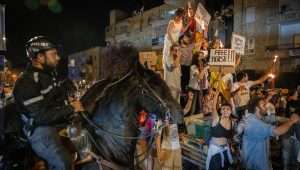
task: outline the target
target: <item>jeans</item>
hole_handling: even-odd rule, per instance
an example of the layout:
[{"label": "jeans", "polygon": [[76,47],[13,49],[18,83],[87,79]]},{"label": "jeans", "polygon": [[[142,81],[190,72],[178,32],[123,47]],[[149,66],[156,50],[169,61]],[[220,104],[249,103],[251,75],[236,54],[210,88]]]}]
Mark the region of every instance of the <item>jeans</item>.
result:
[{"label": "jeans", "polygon": [[224,167],[222,167],[222,163],[221,154],[219,153],[215,155],[212,156],[209,164],[209,170],[228,170],[230,165],[230,162],[227,154],[226,152],[228,151],[223,151],[224,159]]},{"label": "jeans", "polygon": [[286,137],[282,139],[282,147],[283,145],[282,152],[282,156],[284,168],[284,170],[295,170],[298,168],[297,164],[297,155],[299,150],[300,152],[300,143],[296,138],[291,136],[292,137]]},{"label": "jeans", "polygon": [[34,131],[31,136],[27,137],[30,143],[32,148],[35,152],[36,154],[42,158],[47,161],[49,169],[52,170],[71,170],[72,168],[72,159],[71,155],[63,145],[60,139],[56,128],[52,127],[37,127]]}]

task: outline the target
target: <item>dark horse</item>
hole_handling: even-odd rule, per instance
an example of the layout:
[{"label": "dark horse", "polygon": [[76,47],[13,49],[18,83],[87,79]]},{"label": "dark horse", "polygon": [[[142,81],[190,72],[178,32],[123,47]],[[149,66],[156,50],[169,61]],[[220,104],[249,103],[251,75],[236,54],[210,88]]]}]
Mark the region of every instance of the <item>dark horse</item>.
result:
[{"label": "dark horse", "polygon": [[[137,117],[139,112],[142,110],[156,114],[159,119],[165,119],[168,115],[174,123],[183,123],[182,111],[180,105],[173,99],[167,86],[160,76],[152,71],[144,68],[138,61],[138,53],[136,49],[125,43],[117,46],[107,47],[104,57],[106,61],[104,67],[106,77],[92,86],[81,99],[83,105],[86,110],[86,113],[83,119],[83,124],[89,131],[97,149],[97,154],[105,160],[125,169],[134,169],[135,148],[139,133]],[[11,118],[11,122],[18,124],[17,118]],[[10,112],[16,114],[14,107],[11,107]],[[10,127],[12,123],[7,123]],[[22,161],[22,158],[17,159]]]},{"label": "dark horse", "polygon": [[184,122],[180,105],[173,99],[165,82],[161,79],[159,75],[150,70],[144,68],[138,61],[138,52],[133,47],[126,45],[121,45],[109,47],[106,51],[105,55],[111,63],[107,64],[108,78],[100,81],[90,88],[81,99],[83,105],[90,114],[90,118],[98,127],[93,126],[94,134],[98,146],[99,154],[105,159],[128,169],[134,169],[134,155],[137,138],[131,138],[139,135],[138,123],[136,118],[141,110],[145,110],[148,112],[156,113],[159,119],[164,119],[169,113],[172,122],[180,124]]}]

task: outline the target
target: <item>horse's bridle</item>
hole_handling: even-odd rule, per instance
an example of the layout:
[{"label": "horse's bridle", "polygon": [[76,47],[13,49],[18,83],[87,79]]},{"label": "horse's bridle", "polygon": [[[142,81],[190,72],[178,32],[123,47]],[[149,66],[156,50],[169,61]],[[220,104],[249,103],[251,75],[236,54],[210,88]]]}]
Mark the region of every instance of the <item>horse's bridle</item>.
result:
[{"label": "horse's bridle", "polygon": [[[159,96],[148,83],[136,70],[136,73],[141,77],[142,83],[142,84],[140,84],[142,87],[142,95],[145,95],[145,91],[149,93],[153,94],[154,98],[149,95],[146,95],[153,100],[155,100],[155,99],[159,101],[158,103],[164,107],[165,111],[165,120],[171,119],[170,109],[167,105],[165,101],[162,100]],[[125,136],[121,135],[105,130],[101,127],[96,124],[91,120],[84,114],[82,114],[82,117],[91,125],[96,129],[103,132],[115,137],[125,139],[133,140],[140,139],[146,137],[150,137],[154,134],[148,134],[150,135],[142,137],[136,136]],[[134,70],[131,70],[125,75],[119,79],[105,86],[104,89],[96,100],[99,100],[104,97],[107,91],[110,88],[122,82],[132,75],[134,72]],[[146,87],[145,89],[144,86],[143,87],[142,85],[143,83]],[[101,80],[99,81],[103,81],[105,80]]]},{"label": "horse's bridle", "polygon": [[[143,153],[135,157],[139,157],[143,155],[144,155],[148,156],[150,152],[151,151],[155,136],[157,135],[157,132],[153,132],[146,136],[141,137],[139,136],[125,136],[111,132],[108,131],[99,126],[91,120],[90,119],[83,111],[81,115],[85,120],[88,124],[95,128],[97,130],[94,132],[101,131],[111,136],[123,139],[134,140],[142,139],[150,137],[151,142],[148,145],[146,152]],[[154,98],[149,95],[146,95],[153,100],[158,100],[160,105],[164,107],[165,111],[165,120],[169,120],[171,118],[170,109],[167,105],[165,101],[158,95],[144,78],[136,71],[140,78],[141,76],[142,84],[139,85],[142,87],[142,94],[144,97],[145,93],[143,92],[147,92],[153,94]],[[105,86],[103,90],[100,95],[95,99],[98,101],[105,96],[105,95],[108,89],[122,82],[132,75],[134,72],[134,70],[131,70],[125,75],[119,79]],[[94,144],[98,151],[101,152],[100,148],[97,143],[93,138],[91,134],[89,136]],[[156,130],[158,131],[162,129],[162,128],[166,126],[167,125],[163,125]],[[110,167],[114,169],[120,169],[118,168]],[[141,85],[144,84],[146,88],[143,88],[145,87]],[[100,80],[100,82],[106,80],[104,79],[105,80]],[[139,162],[139,163],[143,161],[144,160],[140,161]],[[114,167],[118,167],[117,165]],[[114,165],[115,164],[111,165],[114,166]]]},{"label": "horse's bridle", "polygon": [[[161,99],[161,98],[153,89],[143,77],[142,79],[142,83],[146,86],[146,90],[141,84],[142,90],[142,95],[143,97],[146,96],[154,101],[155,101],[156,98],[159,102],[159,105],[163,107],[165,110],[165,119],[163,120],[167,120],[171,119],[171,116],[170,109],[167,105],[165,101]],[[148,95],[147,96],[147,92],[154,95],[154,97],[150,96],[152,95]],[[144,93],[145,91],[146,93]]]}]

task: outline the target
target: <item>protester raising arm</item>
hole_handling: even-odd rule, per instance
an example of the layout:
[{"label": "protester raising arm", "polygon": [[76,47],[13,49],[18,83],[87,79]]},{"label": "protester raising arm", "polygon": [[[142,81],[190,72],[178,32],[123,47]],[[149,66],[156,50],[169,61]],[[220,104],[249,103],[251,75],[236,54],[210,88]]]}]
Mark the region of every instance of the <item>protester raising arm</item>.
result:
[{"label": "protester raising arm", "polygon": [[213,107],[212,118],[213,121],[212,121],[214,125],[217,121],[218,123],[219,118],[218,114],[217,105],[219,96],[219,92],[220,93],[218,89],[217,90],[214,95],[213,103]]},{"label": "protester raising arm", "polygon": [[272,69],[271,68],[268,72],[257,80],[253,81],[253,82],[250,86],[250,87],[253,86],[260,84],[261,84],[265,81],[270,78],[270,74]]},{"label": "protester raising arm", "polygon": [[299,116],[296,114],[292,114],[289,120],[281,125],[277,127],[273,130],[273,133],[277,136],[279,136],[285,134],[292,126],[293,125],[298,122],[299,122]]}]

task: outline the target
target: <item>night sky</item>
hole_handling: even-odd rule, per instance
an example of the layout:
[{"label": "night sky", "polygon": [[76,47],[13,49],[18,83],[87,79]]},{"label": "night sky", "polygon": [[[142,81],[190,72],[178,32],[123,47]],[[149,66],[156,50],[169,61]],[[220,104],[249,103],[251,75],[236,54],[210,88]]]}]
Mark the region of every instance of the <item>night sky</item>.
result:
[{"label": "night sky", "polygon": [[[36,35],[45,35],[61,46],[61,57],[63,58],[63,62],[66,62],[66,55],[95,46],[100,46],[105,44],[104,40],[105,26],[108,25],[109,17],[109,11],[112,9],[121,9],[128,12],[139,9],[143,6],[148,9],[163,3],[163,0],[74,0],[57,0],[61,5],[62,9],[60,13],[52,12],[45,4],[51,0],[0,0],[0,2],[6,4],[6,26],[7,48],[6,55],[8,59],[12,63],[13,67],[24,68],[27,62],[24,46],[27,40]],[[222,0],[209,0],[206,5],[210,8],[219,8],[224,1]],[[26,2],[37,2],[38,8],[34,10],[31,9],[26,6]]]},{"label": "night sky", "polygon": [[[121,9],[129,12],[140,8],[145,5],[149,8],[161,4],[162,0],[155,0],[155,3],[149,1],[129,0],[111,0],[107,1],[93,0],[76,1],[66,0],[58,0],[62,7],[62,11],[59,13],[54,13],[45,5],[39,5],[38,9],[34,10],[29,9],[25,4],[25,0],[7,0],[0,2],[6,4],[6,18],[7,56],[8,60],[12,61],[13,67],[24,67],[27,61],[25,57],[25,51],[24,46],[27,40],[36,35],[45,35],[55,42],[61,45],[61,52],[62,57],[66,57],[68,54],[89,48],[90,47],[95,46],[104,45],[104,35],[105,25],[108,25],[109,17],[109,11],[112,9]],[[42,2],[47,2],[47,0],[42,0]],[[99,2],[105,2],[102,4]]]}]

